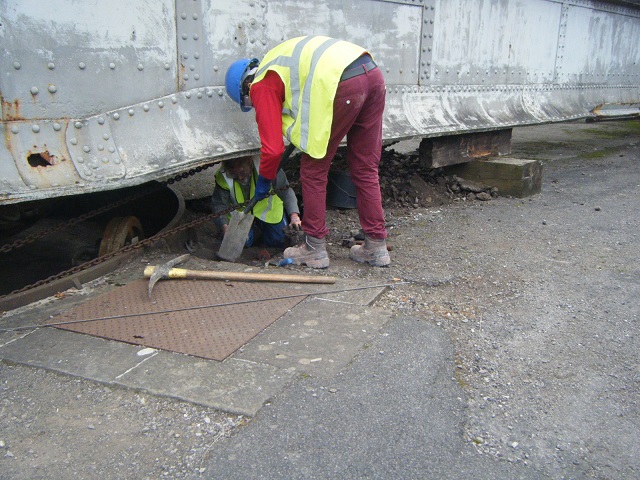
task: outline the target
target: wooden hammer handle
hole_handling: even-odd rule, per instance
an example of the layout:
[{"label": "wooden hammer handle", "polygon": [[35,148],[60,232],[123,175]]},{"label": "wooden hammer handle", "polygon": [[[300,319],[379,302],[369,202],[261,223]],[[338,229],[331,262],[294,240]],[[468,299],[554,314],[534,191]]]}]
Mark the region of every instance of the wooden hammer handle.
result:
[{"label": "wooden hammer handle", "polygon": [[[328,276],[316,276],[285,274],[271,274],[244,272],[204,271],[190,270],[179,268],[171,268],[168,274],[168,279],[200,279],[219,280],[242,281],[290,282],[293,283],[311,283],[332,284],[336,282],[336,278]],[[147,266],[144,271],[144,276],[149,279],[155,270],[155,266]]]}]

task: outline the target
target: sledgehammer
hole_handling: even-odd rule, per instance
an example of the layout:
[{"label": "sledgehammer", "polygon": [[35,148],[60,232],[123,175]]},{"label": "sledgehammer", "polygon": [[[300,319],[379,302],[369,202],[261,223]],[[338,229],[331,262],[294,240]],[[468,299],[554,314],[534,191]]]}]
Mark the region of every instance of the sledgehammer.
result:
[{"label": "sledgehammer", "polygon": [[[147,266],[144,271],[144,277],[150,279],[149,288],[149,298],[151,298],[151,292],[156,282],[161,279],[198,279],[213,280],[246,281],[281,282],[332,284],[336,282],[336,277],[287,274],[269,274],[245,272],[203,271],[174,268],[172,266],[178,263],[174,260],[160,266]],[[178,258],[183,261],[185,256]]]}]

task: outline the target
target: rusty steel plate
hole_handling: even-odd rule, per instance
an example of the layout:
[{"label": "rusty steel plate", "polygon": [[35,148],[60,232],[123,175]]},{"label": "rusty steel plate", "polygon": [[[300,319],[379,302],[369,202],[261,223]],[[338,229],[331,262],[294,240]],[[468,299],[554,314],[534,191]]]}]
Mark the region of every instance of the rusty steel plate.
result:
[{"label": "rusty steel plate", "polygon": [[306,297],[279,298],[292,292],[260,283],[207,281],[199,280],[178,280],[160,281],[155,285],[151,302],[148,297],[148,280],[138,280],[90,300],[52,319],[50,323],[73,322],[83,322],[56,326],[58,328],[123,342],[182,353],[214,360],[223,360],[245,344]]}]

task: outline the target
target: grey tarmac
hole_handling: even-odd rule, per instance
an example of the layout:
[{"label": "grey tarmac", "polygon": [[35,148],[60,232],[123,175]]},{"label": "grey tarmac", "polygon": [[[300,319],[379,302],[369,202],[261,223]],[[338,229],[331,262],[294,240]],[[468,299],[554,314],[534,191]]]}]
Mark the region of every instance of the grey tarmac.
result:
[{"label": "grey tarmac", "polygon": [[[639,348],[640,248],[640,120],[593,123],[573,122],[514,129],[512,156],[544,161],[543,193],[525,199],[500,197],[485,202],[460,198],[430,206],[386,208],[392,263],[388,269],[352,263],[339,238],[358,226],[355,211],[329,210],[331,268],[326,273],[340,278],[338,287],[392,285],[369,292],[310,296],[220,365],[162,351],[143,362],[136,347],[51,329],[0,335],[0,478],[262,478],[266,479],[451,478],[638,478],[640,467]],[[52,299],[2,315],[0,328],[34,321],[141,275],[143,266],[177,254],[161,250],[147,253],[121,270],[64,297]],[[216,269],[217,263],[203,254],[191,266]],[[306,268],[288,266],[287,272],[313,273]],[[237,265],[232,268],[261,270],[261,265]],[[411,153],[417,144],[402,145]]]}]

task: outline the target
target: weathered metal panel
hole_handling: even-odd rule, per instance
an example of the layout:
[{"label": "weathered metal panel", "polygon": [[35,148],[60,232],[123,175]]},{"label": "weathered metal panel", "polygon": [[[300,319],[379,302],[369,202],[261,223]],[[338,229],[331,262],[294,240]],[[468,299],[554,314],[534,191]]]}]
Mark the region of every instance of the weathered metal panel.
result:
[{"label": "weathered metal panel", "polygon": [[114,141],[110,123],[103,114],[97,117],[91,117],[85,120],[77,120],[70,123],[67,127],[64,142],[68,147],[70,155],[76,170],[83,180],[83,187],[86,182],[96,182],[109,181],[123,178],[127,171]]},{"label": "weathered metal panel", "polygon": [[[51,323],[56,324],[71,322],[57,327],[58,328],[125,342],[221,361],[226,358],[302,301],[306,296],[288,297],[289,290],[254,282],[233,282],[234,289],[212,287],[207,281],[175,280],[158,283],[154,289],[153,303],[147,296],[148,282],[143,279],[135,281],[91,299],[56,317]],[[195,305],[202,306],[211,304],[211,308],[191,308]]]},{"label": "weathered metal panel", "polygon": [[186,169],[194,160],[202,163],[213,156],[222,159],[244,152],[255,153],[259,147],[257,128],[251,115],[248,119],[227,96],[222,87],[217,88],[195,89],[178,93],[150,102],[133,106],[129,109],[113,112],[110,116],[111,127],[124,162],[130,165],[127,177],[131,178],[149,171],[179,172]]},{"label": "weathered metal panel", "polygon": [[[206,85],[223,85],[226,66],[238,58],[247,57],[261,57],[276,44],[287,39],[305,35],[325,35],[349,40],[371,50],[384,69],[386,81],[392,84],[416,84],[419,49],[423,12],[422,1],[406,3],[371,0],[268,0],[250,0],[226,1],[206,0],[202,2],[203,34],[205,38],[203,65]],[[193,49],[187,53],[191,58],[197,49]]]},{"label": "weathered metal panel", "polygon": [[36,0],[0,2],[0,16],[3,25],[0,34],[3,54],[0,58],[0,89],[5,102],[20,102],[22,118],[45,118],[82,117],[163,95],[175,91],[176,69],[176,38],[174,4],[172,0],[114,0],[104,1]]},{"label": "weathered metal panel", "polygon": [[261,57],[279,41],[302,35],[329,35],[361,44],[373,53],[388,84],[383,133],[385,140],[475,132],[531,124],[582,118],[596,107],[603,113],[611,104],[638,105],[640,98],[640,3],[622,0],[197,0],[50,0],[16,0],[0,3],[0,92],[3,142],[0,146],[0,204],[124,187],[163,178],[202,163],[258,152],[259,141],[253,113],[243,114],[224,92],[224,75],[229,64],[240,57]]},{"label": "weathered metal panel", "polygon": [[[36,120],[28,124],[15,124],[11,126],[12,131],[5,136],[6,140],[5,144],[16,160],[15,165],[25,186],[32,190],[41,190],[54,189],[63,186],[82,183],[76,170],[71,160],[71,156],[65,147],[65,125],[60,123],[46,120]],[[39,141],[34,141],[33,134],[48,130],[47,141],[42,136]]]},{"label": "weathered metal panel", "polygon": [[0,204],[9,203],[9,200],[13,199],[16,193],[25,191],[25,184],[21,177],[13,160],[13,152],[10,151],[9,146],[10,144],[3,139],[7,138],[10,130],[10,126],[0,123],[0,138],[4,140],[0,143]]},{"label": "weathered metal panel", "polygon": [[557,49],[561,7],[559,3],[540,1],[517,2],[509,0],[481,0],[471,4],[469,0],[441,0],[436,3],[435,13],[434,52],[428,80],[430,84],[448,85],[452,84],[469,85],[501,85],[551,82],[554,77],[555,53]]},{"label": "weathered metal panel", "polygon": [[638,16],[604,11],[594,11],[582,6],[567,6],[566,33],[564,40],[564,54],[558,69],[559,71],[558,79],[559,83],[612,85],[625,84],[637,84],[640,73],[640,20]]}]

